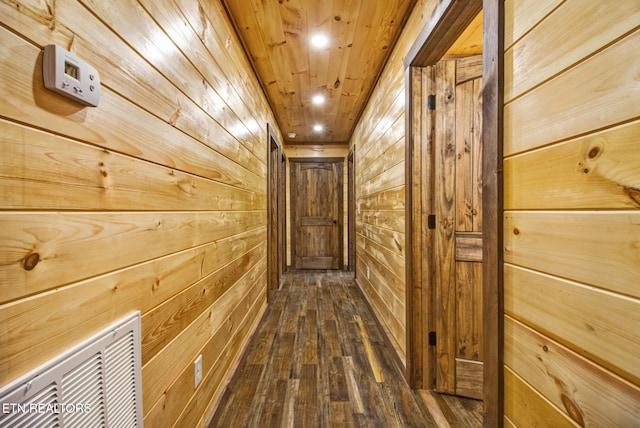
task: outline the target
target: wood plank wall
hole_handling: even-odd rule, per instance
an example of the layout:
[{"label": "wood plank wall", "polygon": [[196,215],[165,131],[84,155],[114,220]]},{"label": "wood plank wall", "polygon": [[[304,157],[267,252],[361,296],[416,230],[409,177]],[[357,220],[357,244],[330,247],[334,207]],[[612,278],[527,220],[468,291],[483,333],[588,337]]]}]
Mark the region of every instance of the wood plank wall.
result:
[{"label": "wood plank wall", "polygon": [[[267,123],[274,123],[273,115],[219,1],[184,1],[122,0],[116,3],[97,0],[1,0],[0,5],[0,219],[0,385],[4,385],[137,309],[142,312],[143,409],[146,426],[203,426],[266,304],[266,181]],[[98,68],[103,83],[99,108],[83,107],[42,88],[42,46],[55,42]],[[202,353],[204,380],[194,389],[193,360]]]},{"label": "wood plank wall", "polygon": [[638,79],[640,68],[640,3],[636,0],[609,1],[505,0],[504,227],[505,426],[575,426],[636,427],[640,418],[640,170],[640,90]]},{"label": "wood plank wall", "polygon": [[356,127],[350,144],[356,147],[356,279],[395,348],[400,360],[405,362],[406,354],[405,254],[405,72],[402,61],[439,1],[421,0],[416,5],[400,37]]}]

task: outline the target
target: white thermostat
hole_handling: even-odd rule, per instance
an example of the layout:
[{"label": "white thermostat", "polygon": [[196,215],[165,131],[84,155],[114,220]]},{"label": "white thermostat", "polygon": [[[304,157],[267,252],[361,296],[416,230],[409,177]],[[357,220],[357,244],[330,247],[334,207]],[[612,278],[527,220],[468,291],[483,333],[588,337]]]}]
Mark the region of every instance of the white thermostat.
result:
[{"label": "white thermostat", "polygon": [[100,95],[100,80],[98,72],[94,68],[71,53],[56,45],[48,45],[44,47],[43,60],[43,73],[44,85],[46,88],[86,105],[94,106],[98,106]]}]

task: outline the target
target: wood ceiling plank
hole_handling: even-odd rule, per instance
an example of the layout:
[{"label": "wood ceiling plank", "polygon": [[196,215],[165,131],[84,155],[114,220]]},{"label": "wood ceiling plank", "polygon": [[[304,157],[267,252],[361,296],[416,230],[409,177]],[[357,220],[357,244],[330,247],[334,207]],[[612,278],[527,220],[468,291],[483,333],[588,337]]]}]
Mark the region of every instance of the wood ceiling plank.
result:
[{"label": "wood ceiling plank", "polygon": [[[311,0],[288,0],[284,2],[272,0],[251,0],[249,8],[245,0],[223,0],[263,86],[283,133],[296,132],[296,140],[285,139],[285,143],[348,143],[354,126],[366,102],[407,15],[417,0],[366,1],[362,0],[319,1]],[[309,37],[317,31],[324,31],[331,41],[328,47],[317,50],[309,46]],[[321,106],[312,105],[311,98],[316,93],[322,93],[327,101]],[[311,128],[315,122],[325,125],[325,133],[314,133]]]},{"label": "wood ceiling plank", "polygon": [[356,28],[356,21],[362,4],[362,0],[354,0],[347,2],[338,2],[334,4],[334,20],[332,24],[332,32],[337,35],[337,50],[333,50],[327,77],[328,79],[325,90],[325,95],[327,99],[327,105],[325,109],[325,116],[328,123],[334,123],[337,129],[338,124],[336,122],[339,116],[345,114],[340,109],[341,92],[336,87],[336,82],[344,82],[350,62]]}]

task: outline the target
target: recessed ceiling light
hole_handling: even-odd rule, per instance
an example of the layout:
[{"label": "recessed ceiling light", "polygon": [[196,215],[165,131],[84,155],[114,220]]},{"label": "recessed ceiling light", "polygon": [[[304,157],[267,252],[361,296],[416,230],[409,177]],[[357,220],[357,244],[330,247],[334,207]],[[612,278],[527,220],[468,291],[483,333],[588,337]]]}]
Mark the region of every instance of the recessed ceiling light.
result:
[{"label": "recessed ceiling light", "polygon": [[312,102],[317,105],[323,104],[325,100],[324,96],[322,95],[316,94],[318,95],[314,95],[312,99]]},{"label": "recessed ceiling light", "polygon": [[293,139],[294,138],[296,137],[296,133],[294,132],[290,132],[289,134],[288,132],[288,137]]},{"label": "recessed ceiling light", "polygon": [[317,124],[313,126],[313,130],[316,132],[321,132],[323,130],[323,126],[319,124]]},{"label": "recessed ceiling light", "polygon": [[328,42],[328,37],[323,34],[316,34],[311,38],[311,42],[313,46],[320,48],[327,46]]}]

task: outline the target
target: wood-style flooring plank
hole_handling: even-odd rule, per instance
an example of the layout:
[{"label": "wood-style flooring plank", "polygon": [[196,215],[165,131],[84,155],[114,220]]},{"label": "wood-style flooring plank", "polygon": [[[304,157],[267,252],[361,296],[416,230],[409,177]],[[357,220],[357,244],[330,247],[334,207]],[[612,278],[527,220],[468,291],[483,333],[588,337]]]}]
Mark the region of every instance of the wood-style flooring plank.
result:
[{"label": "wood-style flooring plank", "polygon": [[226,427],[437,427],[421,401],[407,385],[370,312],[350,273],[335,271],[308,271],[286,274],[282,288],[269,292],[269,309],[246,351],[218,406],[209,428]]}]

